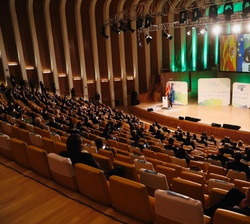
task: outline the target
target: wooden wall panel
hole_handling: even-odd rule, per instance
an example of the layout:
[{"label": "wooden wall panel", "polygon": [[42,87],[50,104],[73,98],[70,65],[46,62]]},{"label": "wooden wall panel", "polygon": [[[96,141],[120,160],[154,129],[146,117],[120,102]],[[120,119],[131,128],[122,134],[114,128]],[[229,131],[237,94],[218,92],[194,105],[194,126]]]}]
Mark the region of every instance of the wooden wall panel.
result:
[{"label": "wooden wall panel", "polygon": [[94,65],[93,60],[94,60],[93,56],[92,47],[92,39],[90,30],[90,26],[91,26],[89,18],[90,18],[89,11],[89,0],[83,0],[82,3],[81,9],[82,21],[83,36],[84,46],[84,50],[86,67],[86,71],[87,79],[90,80],[95,80],[95,76]]}]

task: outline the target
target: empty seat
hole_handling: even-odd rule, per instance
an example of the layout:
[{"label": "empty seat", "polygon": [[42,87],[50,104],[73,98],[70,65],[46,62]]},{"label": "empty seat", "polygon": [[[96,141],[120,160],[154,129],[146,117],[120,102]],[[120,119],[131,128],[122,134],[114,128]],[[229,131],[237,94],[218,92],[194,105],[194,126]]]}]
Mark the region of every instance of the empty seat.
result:
[{"label": "empty seat", "polygon": [[148,170],[154,171],[154,167],[153,167],[152,163],[148,162],[144,160],[139,159],[135,159],[134,162],[135,167],[138,173],[140,169],[143,168],[147,169]]},{"label": "empty seat", "polygon": [[15,160],[14,159],[11,149],[10,144],[10,137],[8,135],[4,134],[0,134],[0,151],[2,155],[11,160]]},{"label": "empty seat", "polygon": [[129,156],[124,155],[117,153],[116,152],[115,159],[116,160],[121,161],[126,163],[133,164],[132,158]]},{"label": "empty seat", "polygon": [[228,182],[216,179],[209,179],[208,182],[208,192],[210,192],[212,188],[219,188],[227,190],[229,190],[235,187],[233,183]]},{"label": "empty seat", "polygon": [[125,178],[139,182],[137,181],[139,181],[138,174],[137,172],[134,164],[130,164],[126,163],[116,160],[113,161],[113,166],[114,168],[118,167],[122,167],[123,169],[124,174],[123,172],[124,179]]},{"label": "empty seat", "polygon": [[42,137],[42,141],[43,149],[48,153],[56,153],[55,146],[55,142],[51,139],[46,137]]},{"label": "empty seat", "polygon": [[150,158],[154,158],[155,160],[156,156],[156,153],[155,152],[148,149],[143,149],[142,154],[143,152],[143,154],[147,159],[147,157]]},{"label": "empty seat", "polygon": [[9,135],[7,136],[12,137],[12,133],[11,124],[6,122],[2,122],[2,126],[4,131],[4,134]]},{"label": "empty seat", "polygon": [[204,190],[204,194],[205,192],[205,184],[206,180],[203,175],[198,174],[187,171],[182,171],[180,175],[181,178],[184,179],[192,181],[196,183],[198,183],[202,185]]},{"label": "empty seat", "polygon": [[34,133],[30,133],[30,138],[31,144],[38,147],[43,148],[42,137],[41,135]]},{"label": "empty seat", "polygon": [[117,148],[125,151],[129,151],[129,145],[125,143],[119,142],[117,142]]},{"label": "empty seat", "polygon": [[245,187],[250,187],[250,181],[246,181],[238,179],[234,179],[233,184],[234,182],[235,187],[244,192],[243,189]]},{"label": "empty seat", "polygon": [[217,166],[217,165],[210,164],[209,166],[208,164],[208,169],[207,173],[209,174],[210,173],[214,173],[222,175],[225,175],[226,173],[225,169],[221,166]]},{"label": "empty seat", "polygon": [[173,168],[160,165],[157,165],[155,169],[156,171],[165,175],[170,186],[172,185],[172,182],[173,178],[177,177],[177,173],[175,169]]},{"label": "empty seat", "polygon": [[19,131],[20,137],[20,139],[26,142],[28,144],[26,145],[31,145],[32,144],[30,138],[30,132],[29,131],[24,129],[20,129]]},{"label": "empty seat", "polygon": [[245,224],[249,224],[250,222],[250,216],[245,215],[231,211],[223,209],[217,209],[214,216],[213,220],[213,224]]},{"label": "empty seat", "polygon": [[112,203],[112,207],[117,210],[127,215],[140,220],[146,223],[154,223],[155,219],[154,210],[154,198],[149,196],[146,188],[143,184],[117,176],[111,176],[109,180],[110,187],[110,191]]},{"label": "empty seat", "polygon": [[247,180],[247,176],[245,172],[236,170],[229,169],[227,174],[226,176],[232,181],[235,179],[245,180],[245,181]]},{"label": "empty seat", "polygon": [[86,150],[90,153],[97,153],[97,149],[96,146],[93,146],[88,144],[84,144],[84,150]]},{"label": "empty seat", "polygon": [[85,196],[91,199],[100,203],[105,204],[110,206],[111,204],[111,199],[110,195],[109,186],[104,173],[102,170],[94,168],[90,166],[83,164],[79,163],[75,165],[75,171],[77,183],[80,193]]},{"label": "empty seat", "polygon": [[178,193],[183,194],[200,201],[202,202],[203,206],[205,206],[205,202],[206,202],[204,195],[204,190],[202,185],[194,182],[177,177],[172,180],[172,190]]},{"label": "empty seat", "polygon": [[166,177],[164,174],[150,170],[149,170],[142,168],[139,171],[140,178],[140,182],[146,186],[149,195],[154,197],[155,190],[157,189],[168,190],[169,188],[168,182]]},{"label": "empty seat", "polygon": [[47,152],[44,150],[35,146],[31,145],[27,145],[27,152],[28,156],[31,166],[34,171],[35,172],[47,178],[52,179],[47,156]]},{"label": "empty seat", "polygon": [[198,200],[192,198],[188,196],[171,191],[168,190],[166,191],[159,189],[155,191],[155,202],[156,224],[179,224],[183,223],[188,224],[208,224],[210,221],[210,217],[203,215],[203,210],[202,203]]},{"label": "empty seat", "polygon": [[210,179],[215,179],[224,181],[229,182],[230,180],[230,179],[223,175],[213,173],[209,173],[207,176],[207,181]]},{"label": "empty seat", "polygon": [[55,150],[56,154],[59,154],[60,152],[67,151],[66,143],[60,142],[55,142]]},{"label": "empty seat", "polygon": [[55,141],[53,142],[58,142],[59,141],[60,143],[61,139],[60,135],[55,133],[51,132],[51,139]]},{"label": "empty seat", "polygon": [[48,156],[48,160],[51,173],[54,180],[58,183],[62,185],[75,191],[77,191],[78,190],[76,181],[75,177],[75,173],[70,159],[68,158],[62,157],[54,153],[49,153]]},{"label": "empty seat", "polygon": [[93,153],[92,155],[100,166],[105,172],[110,172],[108,171],[112,170],[113,167],[111,162],[109,158],[105,156],[99,154]]},{"label": "empty seat", "polygon": [[172,162],[173,163],[179,165],[185,168],[189,167],[188,166],[187,163],[185,159],[176,158],[174,155],[172,158],[171,156]]},{"label": "empty seat", "polygon": [[164,153],[157,152],[156,155],[156,159],[161,160],[159,161],[170,162],[172,161],[170,156],[168,154]]},{"label": "empty seat", "polygon": [[26,142],[20,140],[15,138],[11,138],[10,141],[10,145],[14,160],[21,165],[26,167],[27,168],[32,169],[31,164],[29,160],[26,148],[27,145]]}]

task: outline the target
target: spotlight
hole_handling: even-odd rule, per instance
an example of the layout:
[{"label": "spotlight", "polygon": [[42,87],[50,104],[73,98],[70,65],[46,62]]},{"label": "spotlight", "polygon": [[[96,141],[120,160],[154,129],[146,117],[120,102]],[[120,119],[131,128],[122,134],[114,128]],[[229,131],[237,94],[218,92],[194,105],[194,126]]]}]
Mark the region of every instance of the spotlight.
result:
[{"label": "spotlight", "polygon": [[145,19],[145,23],[144,27],[147,28],[151,27],[152,25],[152,18],[149,16],[148,15]]},{"label": "spotlight", "polygon": [[191,31],[189,29],[187,32],[188,37],[189,36],[191,35]]},{"label": "spotlight", "polygon": [[148,33],[145,37],[146,39],[146,43],[149,44],[152,40],[152,35],[151,37]]},{"label": "spotlight", "polygon": [[217,20],[218,13],[217,10],[217,5],[213,4],[215,5],[211,5],[209,8],[209,18],[214,19],[212,20]]},{"label": "spotlight", "polygon": [[198,20],[198,19],[202,17],[200,12],[199,9],[200,8],[194,8],[192,11],[192,20],[193,22]]},{"label": "spotlight", "polygon": [[106,35],[106,32],[105,31],[106,27],[104,26],[102,27],[101,28],[101,33],[107,40],[109,37],[110,36]]},{"label": "spotlight", "polygon": [[200,34],[203,35],[207,33],[207,28],[198,28],[198,32],[197,32],[199,36]]},{"label": "spotlight", "polygon": [[127,23],[127,24],[126,28],[132,32],[132,33],[136,30],[132,28],[131,25],[132,20],[128,20]]},{"label": "spotlight", "polygon": [[187,11],[185,10],[183,11],[181,11],[180,14],[180,24],[186,23],[187,21]]},{"label": "spotlight", "polygon": [[162,34],[163,37],[165,37],[171,41],[173,38],[173,36],[172,36],[166,32],[164,31]]},{"label": "spotlight", "polygon": [[225,15],[226,21],[230,21],[231,17],[231,16],[234,12],[234,6],[232,2],[227,2],[227,4],[226,2],[224,6],[224,10],[223,14]]},{"label": "spotlight", "polygon": [[138,30],[142,28],[143,24],[143,19],[141,18],[137,18],[136,23],[136,27]]},{"label": "spotlight", "polygon": [[118,27],[119,29],[120,30],[124,32],[128,31],[126,30],[124,22],[121,20],[120,21],[120,26]]},{"label": "spotlight", "polygon": [[241,28],[240,24],[234,24],[232,27],[232,32],[235,33],[240,33],[241,29]]},{"label": "spotlight", "polygon": [[217,35],[221,33],[221,26],[217,25],[213,27],[213,32],[216,36]]},{"label": "spotlight", "polygon": [[112,29],[113,31],[114,32],[118,34],[120,34],[120,32],[116,23],[113,23]]},{"label": "spotlight", "polygon": [[248,14],[249,12],[250,14],[250,0],[244,0],[242,6],[242,16],[243,18],[247,18]]}]

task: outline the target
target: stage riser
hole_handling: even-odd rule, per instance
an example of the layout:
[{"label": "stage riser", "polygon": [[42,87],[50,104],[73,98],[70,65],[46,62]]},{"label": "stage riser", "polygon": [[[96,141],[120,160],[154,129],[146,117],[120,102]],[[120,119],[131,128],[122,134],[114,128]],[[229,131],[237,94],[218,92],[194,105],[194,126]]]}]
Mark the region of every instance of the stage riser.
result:
[{"label": "stage riser", "polygon": [[216,127],[209,125],[197,122],[194,122],[185,120],[181,120],[177,118],[171,117],[164,115],[162,115],[153,111],[152,112],[148,112],[147,110],[134,106],[130,106],[129,108],[129,112],[135,115],[139,118],[153,122],[157,121],[161,124],[170,128],[172,128],[176,129],[177,126],[180,126],[183,130],[188,131],[195,133],[200,134],[205,131],[209,135],[213,135],[217,138],[223,138],[226,136],[230,136],[233,141],[237,141],[241,139],[244,143],[245,144],[250,144],[250,133],[245,131],[235,130],[224,128]]}]

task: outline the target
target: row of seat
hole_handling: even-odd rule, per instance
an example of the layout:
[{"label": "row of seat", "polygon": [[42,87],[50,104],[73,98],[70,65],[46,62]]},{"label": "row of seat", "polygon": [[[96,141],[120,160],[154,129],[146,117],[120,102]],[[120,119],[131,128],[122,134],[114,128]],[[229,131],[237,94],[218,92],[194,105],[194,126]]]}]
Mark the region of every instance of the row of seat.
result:
[{"label": "row of seat", "polygon": [[[173,214],[175,213],[170,212],[173,207],[176,206],[175,214],[180,214],[179,211],[183,208],[188,209],[189,213],[189,217],[185,217],[185,223],[192,223],[193,217],[196,219],[207,220],[203,223],[209,223],[209,218],[201,219],[201,217],[204,217],[202,211],[202,205],[200,201],[188,197],[189,202],[186,204],[182,201],[176,200],[176,193],[172,193],[161,190],[156,190],[155,197],[148,196],[148,191],[144,184],[124,178],[116,176],[111,176],[108,182],[103,171],[83,164],[76,164],[74,170],[69,159],[68,158],[64,158],[54,153],[47,154],[45,150],[39,148],[31,145],[26,145],[20,140],[11,138],[10,142],[12,149],[13,157],[17,163],[21,164],[48,178],[50,178],[63,185],[73,190],[78,191],[83,195],[98,202],[112,207],[117,210],[142,221],[146,223],[172,223],[165,220],[169,220],[174,222],[178,221],[177,216],[169,216],[169,214]],[[145,173],[149,171],[143,170],[140,172]],[[167,202],[170,205],[166,207]],[[243,217],[245,221],[247,217]],[[27,159],[25,156],[27,152]],[[162,213],[163,209],[165,213]]]}]

